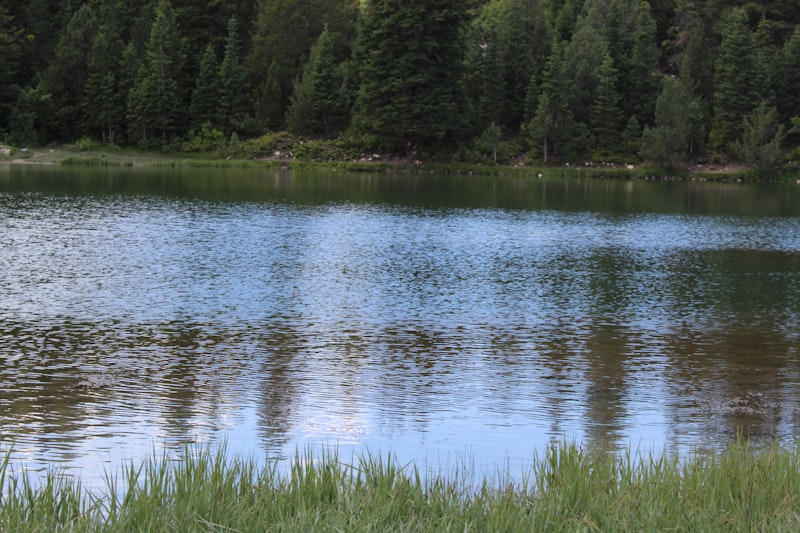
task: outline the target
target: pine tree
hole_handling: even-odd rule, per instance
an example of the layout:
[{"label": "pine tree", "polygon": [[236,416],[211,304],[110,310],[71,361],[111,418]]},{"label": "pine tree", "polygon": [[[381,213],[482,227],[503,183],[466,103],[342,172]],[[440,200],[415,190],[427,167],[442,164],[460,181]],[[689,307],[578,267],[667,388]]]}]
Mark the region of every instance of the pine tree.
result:
[{"label": "pine tree", "polygon": [[568,90],[569,82],[565,75],[564,58],[566,43],[557,43],[554,47],[545,70],[540,88],[536,113],[534,117],[527,127],[528,136],[533,145],[541,149],[540,153],[544,164],[549,163],[552,157],[560,152],[565,152],[571,136],[576,129],[568,99]]},{"label": "pine tree", "polygon": [[621,131],[622,112],[619,107],[619,96],[617,92],[617,72],[613,64],[613,60],[610,54],[606,54],[598,72],[598,87],[595,100],[592,109],[592,124],[597,146],[605,155],[613,152],[618,145]]},{"label": "pine tree", "polygon": [[800,26],[796,26],[791,36],[784,44],[775,61],[774,74],[775,102],[781,123],[788,124],[791,118],[800,112]]},{"label": "pine tree", "polygon": [[224,54],[219,73],[220,85],[220,112],[224,120],[223,126],[227,133],[241,131],[245,118],[246,111],[245,98],[247,87],[246,76],[242,61],[237,22],[235,17],[230,17],[227,28],[227,37]]},{"label": "pine tree", "polygon": [[760,103],[759,87],[762,77],[757,63],[756,46],[753,34],[749,31],[746,13],[741,9],[733,9],[726,20],[718,55],[715,62],[714,77],[713,110],[712,128],[710,136],[711,144],[718,150],[725,150],[729,144],[738,138],[742,130],[743,119]]},{"label": "pine tree", "polygon": [[168,0],[160,0],[156,10],[156,16],[151,28],[150,39],[146,48],[145,62],[140,69],[135,85],[131,90],[128,108],[131,136],[142,145],[159,144],[163,146],[180,132],[184,118],[182,91],[178,82],[182,73],[183,61],[181,41],[178,32],[175,13]]},{"label": "pine tree", "polygon": [[656,101],[655,120],[655,127],[645,127],[642,137],[640,156],[659,164],[669,166],[673,166],[685,158],[688,150],[691,128],[689,112],[689,95],[684,86],[680,81],[669,78],[664,78],[662,92]]},{"label": "pine tree", "polygon": [[21,46],[23,30],[16,26],[14,19],[5,7],[0,5],[0,136],[2,136],[3,130],[7,127],[13,103],[16,99],[19,87],[16,83],[19,59],[21,54]]},{"label": "pine tree", "polygon": [[260,0],[252,32],[252,46],[245,60],[245,67],[250,85],[256,92],[256,106],[258,118],[271,128],[282,127],[295,80],[300,77],[307,62],[310,49],[327,23],[338,61],[350,54],[349,46],[352,40],[354,7],[359,3],[346,0]]},{"label": "pine tree", "polygon": [[294,90],[287,116],[287,121],[290,131],[300,134],[330,134],[331,128],[337,126],[336,121],[343,108],[340,90],[342,83],[335,62],[333,51],[333,45],[326,26],[311,50],[308,63],[301,78],[295,83]]},{"label": "pine tree", "polygon": [[777,110],[763,102],[752,112],[743,118],[742,138],[734,142],[733,147],[734,154],[753,168],[762,175],[767,175],[777,169],[784,160],[784,154],[782,145],[786,135],[784,126],[779,123]]},{"label": "pine tree", "polygon": [[83,115],[84,107],[82,103],[84,89],[88,75],[88,68],[98,24],[97,14],[91,4],[84,4],[72,15],[61,33],[53,59],[46,73],[47,86],[51,94],[55,112],[54,121],[56,129],[55,134],[59,139],[73,139],[83,134],[85,121]]},{"label": "pine tree", "polygon": [[88,66],[88,73],[84,91],[83,104],[87,130],[95,135],[99,133],[100,138],[105,142],[113,143],[117,132],[120,128],[125,112],[124,103],[120,94],[118,80],[123,47],[117,22],[116,2],[110,2],[104,6],[102,15],[103,23],[94,39]]},{"label": "pine tree", "polygon": [[268,129],[280,129],[284,123],[284,98],[280,83],[281,75],[281,68],[276,61],[272,61],[269,68],[265,79],[256,98],[256,118]]},{"label": "pine tree", "polygon": [[219,62],[213,46],[210,42],[206,47],[200,63],[200,70],[192,94],[189,112],[190,128],[198,132],[204,124],[208,123],[211,128],[220,129],[225,119],[220,115],[220,99],[222,91],[221,87]]},{"label": "pine tree", "polygon": [[356,58],[358,62],[361,84],[357,105],[356,126],[360,131],[377,135],[395,146],[408,150],[425,143],[439,143],[453,138],[463,130],[464,97],[460,85],[463,61],[462,28],[467,19],[467,7],[462,0],[371,0],[364,5],[360,14]]}]

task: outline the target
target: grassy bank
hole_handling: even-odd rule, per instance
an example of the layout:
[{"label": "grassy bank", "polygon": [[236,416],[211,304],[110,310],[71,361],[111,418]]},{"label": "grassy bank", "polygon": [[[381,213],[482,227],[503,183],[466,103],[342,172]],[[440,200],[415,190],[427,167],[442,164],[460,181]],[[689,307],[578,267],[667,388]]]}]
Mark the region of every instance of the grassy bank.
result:
[{"label": "grassy bank", "polygon": [[[526,165],[496,165],[435,160],[425,161],[398,159],[377,154],[370,155],[349,153],[334,142],[327,144],[294,139],[285,135],[273,134],[241,143],[239,149],[233,151],[187,152],[166,152],[125,149],[96,145],[79,145],[17,150],[7,156],[0,156],[0,160],[16,163],[52,164],[99,167],[150,167],[261,168],[319,168],[345,171],[406,174],[454,174],[491,176],[495,175],[533,177],[588,177],[602,179],[694,180],[701,181],[756,181],[765,179],[747,168],[706,165],[693,168],[667,168],[643,164],[621,164],[582,162],[552,166]],[[770,180],[780,180],[795,176],[792,172],[771,176]]]},{"label": "grassy bank", "polygon": [[6,463],[0,471],[0,477],[6,489],[0,502],[0,531],[504,531],[787,531],[800,529],[800,452],[771,448],[756,453],[740,442],[721,453],[700,455],[684,461],[662,456],[622,456],[589,452],[572,445],[555,446],[533,460],[524,482],[513,484],[484,479],[434,477],[426,480],[412,465],[401,466],[391,459],[370,456],[344,461],[333,452],[297,454],[287,471],[272,463],[259,467],[253,462],[203,450],[189,451],[182,459],[155,458],[140,466],[130,466],[119,477],[109,476],[106,491],[87,495],[79,483],[53,473],[40,486],[10,471]]}]

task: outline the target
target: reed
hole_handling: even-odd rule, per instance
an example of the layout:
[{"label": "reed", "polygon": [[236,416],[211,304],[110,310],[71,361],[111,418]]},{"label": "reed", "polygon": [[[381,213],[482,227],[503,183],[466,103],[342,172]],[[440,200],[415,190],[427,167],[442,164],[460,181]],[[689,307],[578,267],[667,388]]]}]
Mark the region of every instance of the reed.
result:
[{"label": "reed", "polygon": [[140,465],[128,465],[117,475],[107,475],[105,491],[95,492],[83,490],[79,481],[54,471],[36,485],[25,475],[10,471],[8,452],[0,466],[0,482],[4,488],[0,502],[0,531],[83,531],[100,532],[137,531],[656,531],[800,531],[800,450],[788,451],[776,445],[753,452],[743,440],[718,453],[699,453],[685,459],[663,453],[656,454],[592,452],[572,444],[556,444],[534,458],[523,478],[512,483],[504,477],[473,479],[467,467],[448,477],[421,472],[413,465],[400,465],[393,457],[365,454],[344,462],[334,450],[298,451],[285,467],[276,462],[262,463],[229,455],[225,449],[189,448],[178,458],[157,455]]}]

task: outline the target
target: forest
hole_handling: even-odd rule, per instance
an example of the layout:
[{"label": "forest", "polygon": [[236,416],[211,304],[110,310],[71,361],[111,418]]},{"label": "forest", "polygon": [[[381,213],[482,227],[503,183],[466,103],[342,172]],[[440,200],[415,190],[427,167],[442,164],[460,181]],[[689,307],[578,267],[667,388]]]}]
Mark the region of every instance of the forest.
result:
[{"label": "forest", "polygon": [[767,173],[800,157],[800,0],[285,0],[4,0],[0,7],[0,140],[13,146],[78,143],[177,151],[215,151],[247,142],[271,151],[277,134],[337,144],[346,153],[385,153],[414,158],[432,154],[466,162],[558,164],[574,160],[647,161],[667,167],[706,161],[738,162]]}]

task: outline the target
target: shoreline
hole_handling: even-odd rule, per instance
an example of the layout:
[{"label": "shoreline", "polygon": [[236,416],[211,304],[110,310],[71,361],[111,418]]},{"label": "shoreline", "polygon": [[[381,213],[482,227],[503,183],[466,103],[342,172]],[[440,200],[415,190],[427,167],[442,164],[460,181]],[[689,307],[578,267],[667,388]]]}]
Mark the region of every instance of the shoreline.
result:
[{"label": "shoreline", "polygon": [[708,164],[685,165],[677,168],[668,168],[642,163],[596,163],[589,161],[550,166],[534,166],[525,164],[487,165],[445,162],[425,162],[379,155],[353,160],[320,160],[283,157],[262,157],[248,158],[216,156],[212,154],[165,153],[154,151],[122,150],[78,150],[62,147],[38,149],[23,149],[23,156],[17,153],[0,157],[0,164],[17,165],[139,167],[155,167],[256,168],[305,169],[314,168],[361,172],[383,172],[397,174],[436,174],[447,175],[508,176],[521,175],[537,177],[553,176],[568,177],[588,177],[598,179],[612,179],[658,181],[763,182],[798,180],[798,173],[783,172],[771,177],[760,176],[754,171],[742,165]]}]

